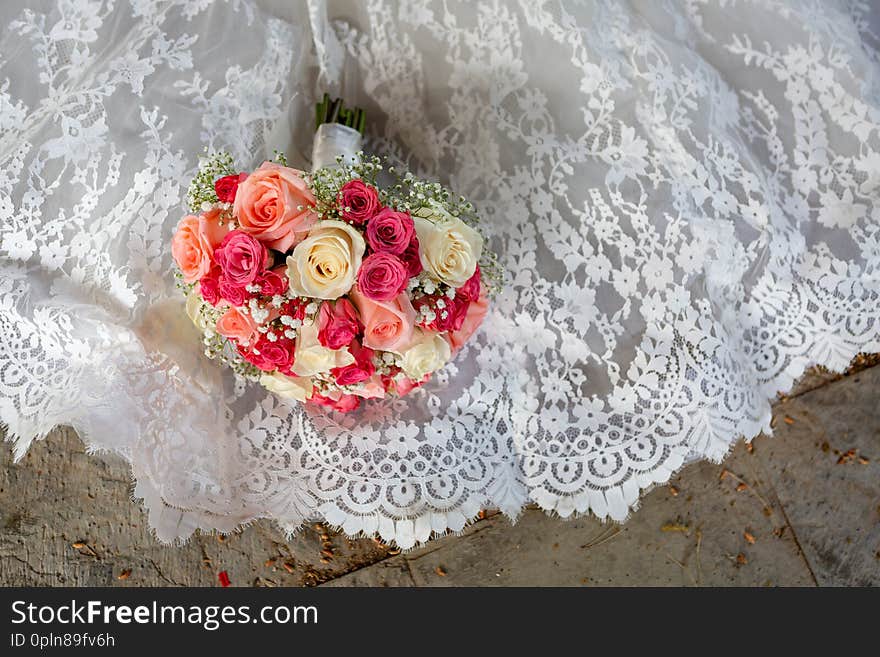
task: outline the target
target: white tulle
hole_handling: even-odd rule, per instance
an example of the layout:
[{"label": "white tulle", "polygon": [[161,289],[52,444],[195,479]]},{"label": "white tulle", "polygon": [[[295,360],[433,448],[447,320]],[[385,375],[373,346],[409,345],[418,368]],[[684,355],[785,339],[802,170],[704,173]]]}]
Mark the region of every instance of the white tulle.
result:
[{"label": "white tulle", "polygon": [[[1,5],[0,17],[0,415],[18,455],[57,424],[73,424],[90,449],[116,452],[129,460],[152,526],[163,540],[185,538],[198,528],[227,530],[258,517],[273,518],[290,531],[312,517],[409,547],[437,532],[460,529],[483,508],[498,507],[513,518],[528,501],[565,517],[590,511],[603,518],[625,519],[644,488],[664,481],[689,458],[721,459],[735,439],[769,429],[769,401],[813,362],[841,370],[858,351],[880,351],[880,62],[866,2],[687,1],[637,2],[462,2],[434,0],[353,3],[49,0]],[[168,241],[183,209],[184,190],[203,148],[229,150],[246,171],[281,148],[295,166],[310,167],[314,102],[326,91],[368,111],[367,149],[447,184],[474,202],[509,277],[476,339],[422,391],[344,416],[293,407],[203,357],[174,282]]]}]

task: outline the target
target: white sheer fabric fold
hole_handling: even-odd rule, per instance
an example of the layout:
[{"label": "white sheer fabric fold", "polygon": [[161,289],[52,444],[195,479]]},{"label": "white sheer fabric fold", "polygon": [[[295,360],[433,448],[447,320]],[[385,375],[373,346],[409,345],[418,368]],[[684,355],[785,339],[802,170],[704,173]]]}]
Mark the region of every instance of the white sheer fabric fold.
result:
[{"label": "white sheer fabric fold", "polygon": [[[701,2],[447,2],[289,3],[253,2],[49,0],[2,5],[0,23],[0,415],[18,455],[57,424],[73,424],[91,449],[117,452],[129,460],[152,525],[162,540],[185,538],[197,528],[228,530],[257,517],[273,518],[290,531],[312,517],[409,547],[437,532],[460,529],[483,508],[498,507],[513,518],[528,501],[564,516],[587,512],[623,521],[647,486],[664,482],[689,458],[721,459],[735,440],[769,429],[769,401],[813,362],[841,370],[859,351],[880,351],[880,61],[867,3]],[[311,150],[314,100],[327,90],[367,109],[367,148],[450,186],[474,202],[509,277],[475,341],[422,391],[344,416],[294,408],[203,357],[174,282],[168,241],[181,214],[185,187],[203,148],[230,150],[245,171],[280,149],[304,169]]]}]

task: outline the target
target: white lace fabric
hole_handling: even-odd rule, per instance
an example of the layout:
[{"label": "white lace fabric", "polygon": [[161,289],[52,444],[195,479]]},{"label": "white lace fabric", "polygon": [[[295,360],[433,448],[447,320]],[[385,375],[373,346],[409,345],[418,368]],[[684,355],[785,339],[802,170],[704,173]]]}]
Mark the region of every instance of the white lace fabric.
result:
[{"label": "white lace fabric", "polygon": [[[813,363],[841,370],[858,351],[880,351],[880,62],[867,3],[746,1],[621,3],[495,2],[308,3],[302,10],[271,2],[45,0],[3,3],[0,15],[0,415],[18,455],[57,424],[73,424],[91,450],[118,452],[129,461],[152,526],[163,541],[187,538],[196,528],[227,531],[262,516],[291,531],[315,518],[408,547],[448,530],[459,530],[483,508],[499,508],[513,518],[528,501],[565,517],[586,512],[623,521],[645,488],[665,481],[689,459],[721,459],[735,440],[769,430],[770,400]],[[183,211],[184,190],[203,148],[230,150],[244,171],[283,149],[297,167],[309,168],[314,101],[327,91],[368,110],[366,148],[458,190],[476,205],[509,277],[476,339],[423,390],[343,416],[290,405],[205,358],[174,284],[169,238]]]}]

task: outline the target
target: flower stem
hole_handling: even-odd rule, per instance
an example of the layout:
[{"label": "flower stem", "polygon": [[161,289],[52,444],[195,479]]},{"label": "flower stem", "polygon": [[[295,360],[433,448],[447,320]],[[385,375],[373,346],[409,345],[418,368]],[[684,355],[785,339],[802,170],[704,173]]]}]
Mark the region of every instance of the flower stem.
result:
[{"label": "flower stem", "polygon": [[315,129],[325,123],[339,123],[348,127],[354,129],[363,134],[366,122],[366,115],[363,109],[358,107],[345,107],[344,101],[340,98],[331,100],[329,95],[325,93],[321,101],[316,104],[315,114],[316,118]]}]

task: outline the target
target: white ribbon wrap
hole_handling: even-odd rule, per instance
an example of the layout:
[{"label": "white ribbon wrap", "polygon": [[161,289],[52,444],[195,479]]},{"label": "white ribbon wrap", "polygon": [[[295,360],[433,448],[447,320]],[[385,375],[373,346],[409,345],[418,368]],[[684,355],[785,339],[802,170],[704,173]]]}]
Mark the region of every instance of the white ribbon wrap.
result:
[{"label": "white ribbon wrap", "polygon": [[356,153],[361,149],[362,135],[355,129],[336,123],[326,123],[319,126],[315,134],[312,153],[312,170],[315,171],[320,168],[338,166],[337,157],[341,155],[344,163],[352,164],[357,161]]}]

